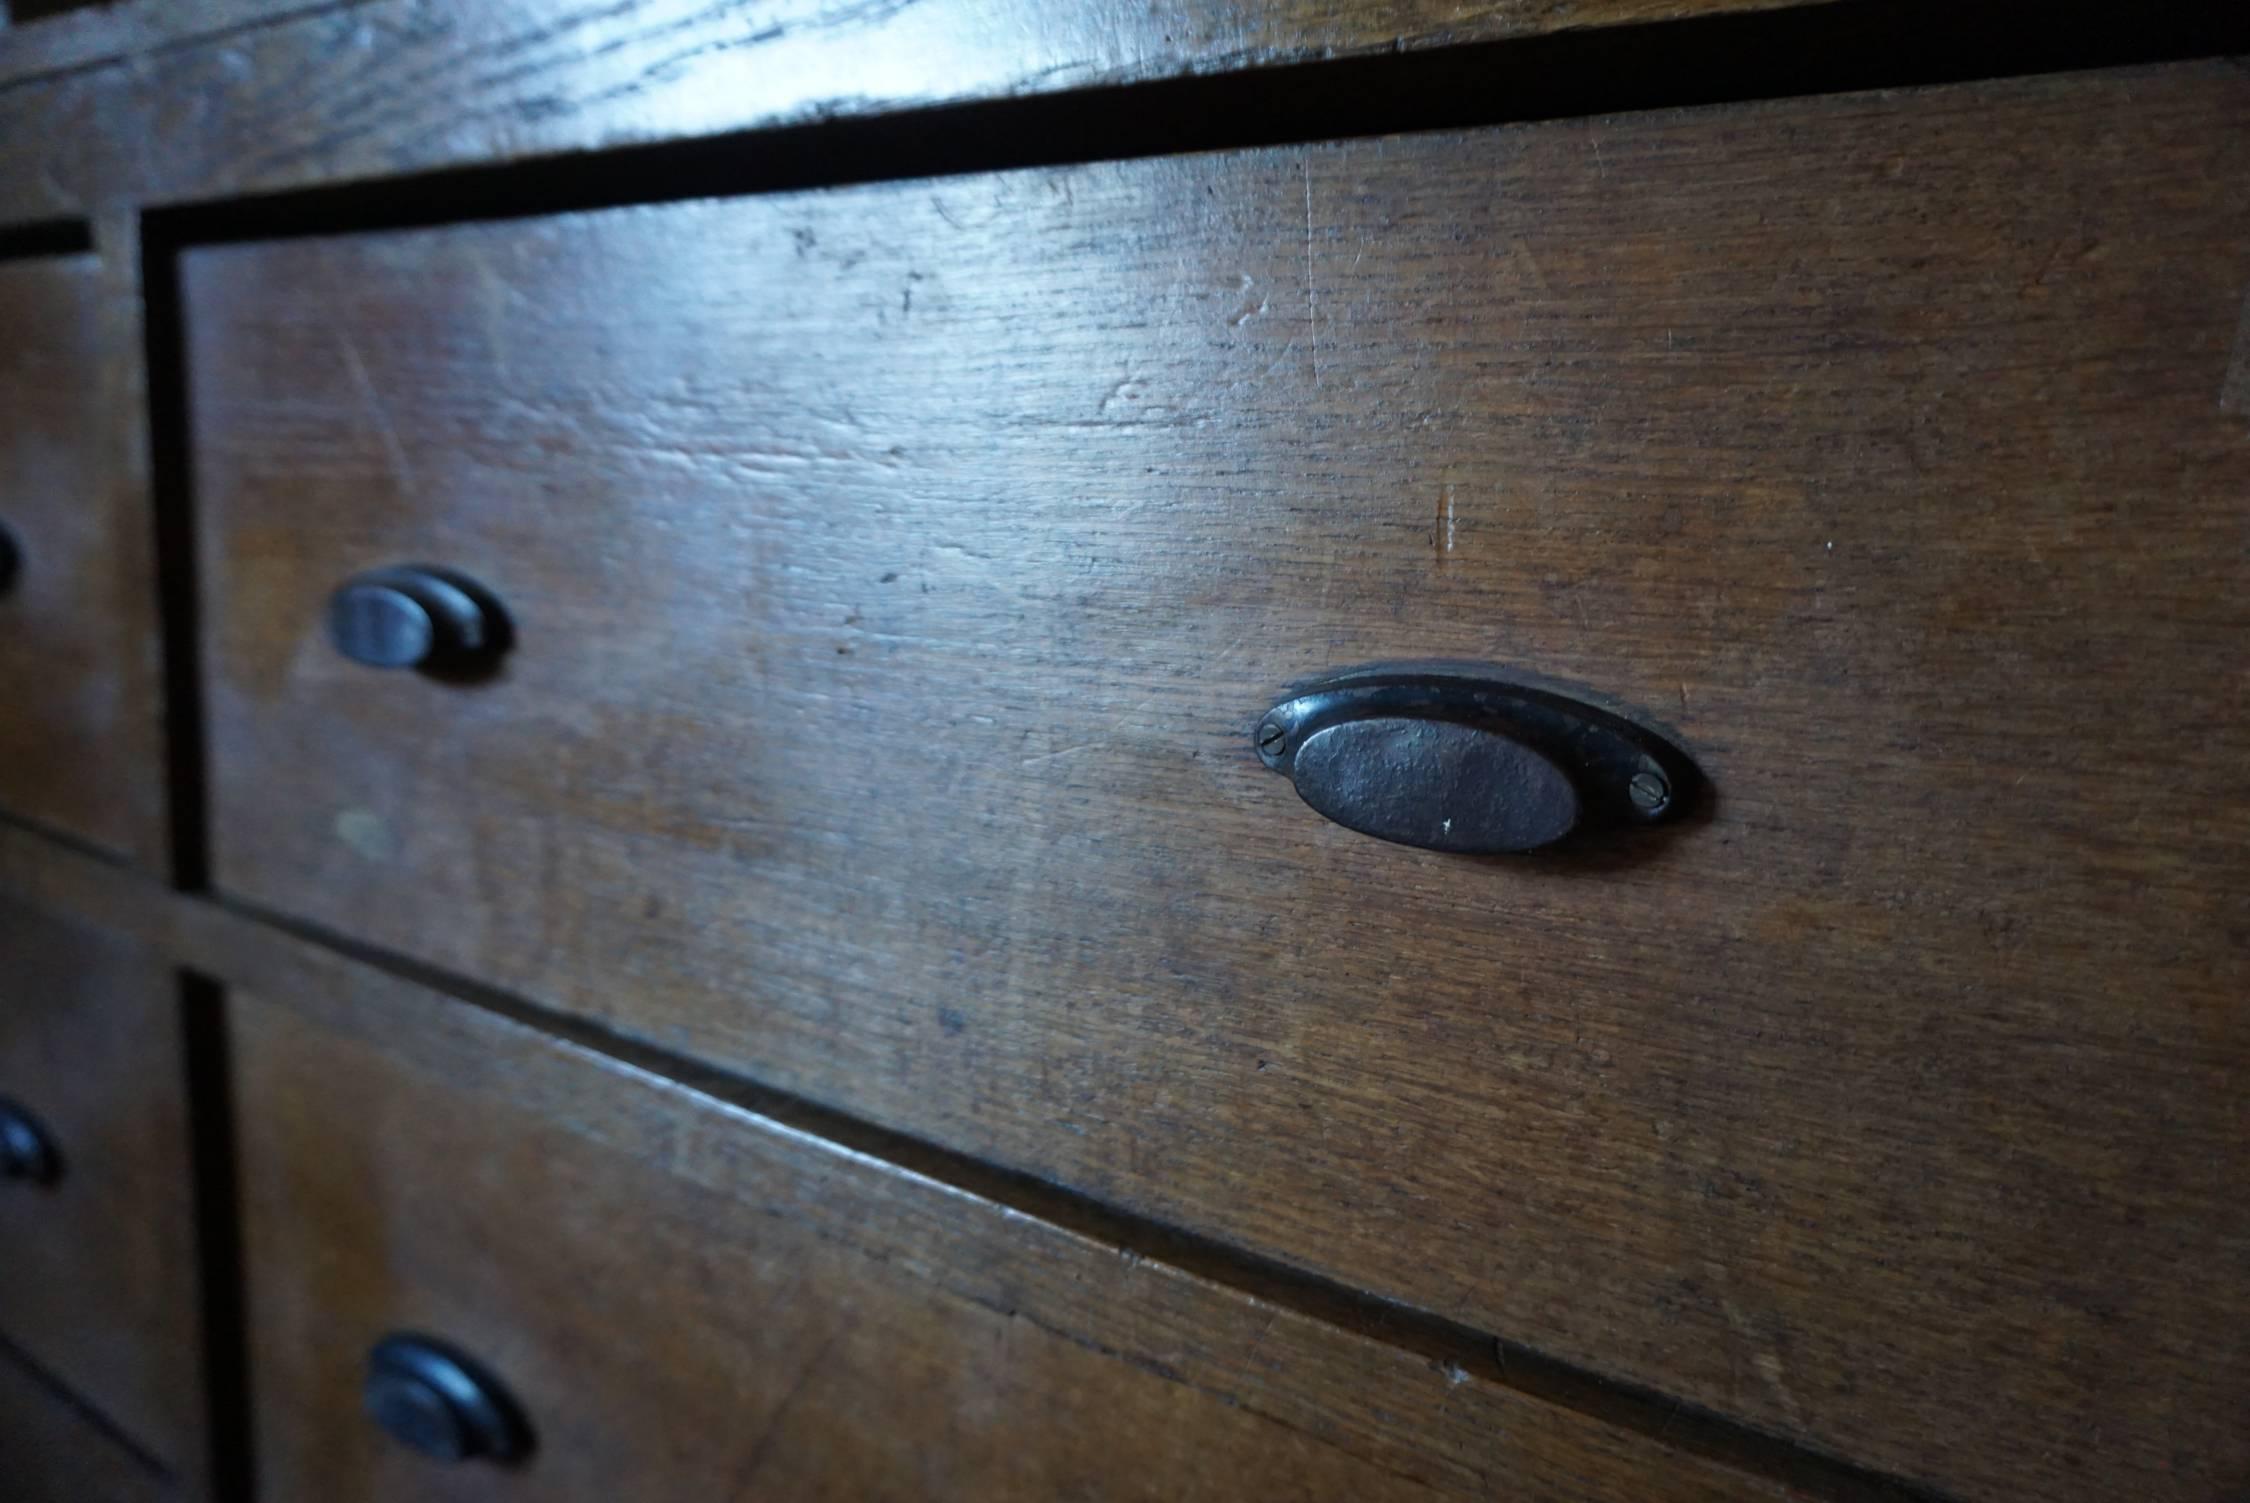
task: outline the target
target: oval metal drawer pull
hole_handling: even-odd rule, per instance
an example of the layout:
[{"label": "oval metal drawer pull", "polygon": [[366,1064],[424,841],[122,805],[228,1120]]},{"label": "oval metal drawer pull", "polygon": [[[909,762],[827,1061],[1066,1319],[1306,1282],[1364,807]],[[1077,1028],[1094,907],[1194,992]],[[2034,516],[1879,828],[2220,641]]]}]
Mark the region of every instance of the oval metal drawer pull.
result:
[{"label": "oval metal drawer pull", "polygon": [[328,606],[328,629],[333,644],[345,657],[369,667],[418,669],[439,676],[472,676],[491,669],[512,643],[512,628],[507,613],[492,593],[464,575],[434,566],[412,565],[379,569],[356,576],[337,589]]},{"label": "oval metal drawer pull", "polygon": [[480,1459],[503,1464],[520,1459],[531,1450],[531,1433],[520,1409],[498,1381],[462,1353],[430,1337],[394,1332],[379,1340],[369,1353],[362,1397],[367,1414],[392,1438],[429,1458],[451,1464]]},{"label": "oval metal drawer pull", "polygon": [[60,1174],[60,1156],[50,1136],[38,1120],[14,1101],[0,1098],[0,1179],[19,1180],[41,1185],[52,1183]]},{"label": "oval metal drawer pull", "polygon": [[1701,779],[1687,756],[1662,738],[1607,711],[1557,693],[1467,672],[1371,670],[1330,679],[1275,706],[1260,720],[1254,737],[1262,760],[1288,776],[1307,805],[1346,828],[1397,843],[1450,853],[1489,854],[1535,850],[1590,830],[1653,825],[1675,817],[1690,803]]}]

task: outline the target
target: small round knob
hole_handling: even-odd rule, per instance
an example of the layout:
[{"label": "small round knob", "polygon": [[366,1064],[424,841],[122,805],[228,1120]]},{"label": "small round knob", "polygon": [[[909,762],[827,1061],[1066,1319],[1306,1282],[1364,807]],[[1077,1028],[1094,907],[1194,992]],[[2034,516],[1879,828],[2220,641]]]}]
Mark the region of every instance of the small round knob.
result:
[{"label": "small round knob", "polygon": [[520,1410],[497,1380],[463,1354],[431,1338],[405,1333],[385,1335],[369,1352],[362,1396],[367,1413],[391,1438],[436,1461],[453,1464],[479,1459],[505,1464],[528,1454],[532,1438]]},{"label": "small round knob", "polygon": [[0,1179],[41,1184],[51,1183],[59,1176],[60,1157],[46,1131],[32,1115],[12,1100],[0,1099]]},{"label": "small round knob", "polygon": [[328,610],[329,633],[336,649],[355,662],[378,668],[411,668],[439,674],[471,673],[491,667],[510,644],[511,633],[507,615],[493,595],[468,578],[436,567],[415,565],[379,569],[351,578],[332,596]]},{"label": "small round knob", "polygon": [[4,526],[0,526],[0,595],[6,594],[14,584],[21,565],[21,551],[12,535]]}]

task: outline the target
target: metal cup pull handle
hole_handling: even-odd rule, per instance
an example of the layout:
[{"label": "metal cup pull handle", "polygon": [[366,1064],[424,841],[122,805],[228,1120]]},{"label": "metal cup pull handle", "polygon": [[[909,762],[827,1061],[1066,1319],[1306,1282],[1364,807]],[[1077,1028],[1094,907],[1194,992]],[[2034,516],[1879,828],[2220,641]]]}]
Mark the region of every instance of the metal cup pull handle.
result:
[{"label": "metal cup pull handle", "polygon": [[1254,738],[1265,765],[1286,774],[1309,807],[1342,826],[1388,841],[1446,853],[1487,854],[1532,851],[1600,831],[1655,825],[1677,817],[1702,784],[1694,762],[1666,739],[1609,711],[1552,691],[1465,672],[1376,671],[1334,677],[1277,704],[1260,719]]}]

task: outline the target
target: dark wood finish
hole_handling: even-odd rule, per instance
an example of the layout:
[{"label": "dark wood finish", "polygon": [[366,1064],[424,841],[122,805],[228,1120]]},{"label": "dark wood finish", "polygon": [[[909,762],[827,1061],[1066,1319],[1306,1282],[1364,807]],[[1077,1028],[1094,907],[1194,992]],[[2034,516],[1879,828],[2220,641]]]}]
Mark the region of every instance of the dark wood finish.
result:
[{"label": "dark wood finish", "polygon": [[[546,1040],[540,1054],[573,1061],[584,1081],[637,1081],[622,1099],[599,1087],[587,1100],[692,1102],[691,1115],[720,1118],[809,1160],[825,1155],[866,1177],[850,1183],[907,1189],[930,1220],[972,1208],[962,1266],[985,1268],[1003,1243],[1026,1255],[1071,1250],[1054,1264],[1066,1274],[1086,1267],[1084,1249],[1099,1250],[1083,1289],[1047,1288],[1052,1308],[1017,1296],[1020,1310],[1117,1343],[1117,1322],[1204,1331],[1209,1340],[1172,1373],[1261,1413],[1316,1414],[1403,1474],[1483,1479],[1485,1493],[1511,1497],[1796,1497],[1795,1478],[1815,1497],[1872,1501],[1904,1496],[1881,1480],[1804,1455],[1778,1455],[1764,1437],[1709,1424],[1659,1395],[1627,1395],[1524,1363],[1522,1349],[1473,1332],[1419,1333],[1378,1301],[1372,1317],[1248,1267],[1222,1249],[1186,1249],[1164,1230],[1060,1204],[1056,1195],[963,1162],[910,1154],[915,1170],[771,1117],[755,1104],[760,1094],[708,1076],[688,1091],[584,1037]],[[0,824],[0,892],[41,907],[89,913],[202,975],[227,977],[267,997],[285,997],[319,1029],[370,1034],[392,1050],[431,1011],[452,1018],[446,1038],[472,1038],[471,1052],[491,1052],[490,1040],[512,1040],[503,1055],[550,1030],[475,1015],[317,943],[206,897],[171,892],[145,875]],[[1434,1372],[1445,1382],[1439,1402],[1390,1408]],[[855,1216],[868,1200],[854,1191],[840,1202]],[[370,999],[391,1012],[392,1024],[365,1010]],[[1140,1348],[1117,1344],[1130,1362]]]},{"label": "dark wood finish", "polygon": [[0,1281],[0,1334],[185,1478],[199,1476],[204,1443],[198,1352],[196,1256],[179,1008],[172,978],[162,962],[136,943],[11,902],[0,903],[0,1092],[23,1104],[46,1125],[61,1153],[63,1172],[52,1186],[0,1183],[0,1242],[7,1274]]},{"label": "dark wood finish", "polygon": [[131,482],[138,461],[121,452],[114,403],[120,398],[102,263],[90,255],[0,264],[0,520],[24,555],[13,585],[0,595],[0,806],[78,838],[151,861],[162,858],[164,801],[148,517]]},{"label": "dark wood finish", "polygon": [[[1318,1370],[1331,1408],[1352,1383],[1341,1367],[1381,1374],[1433,1369],[1446,1378],[1448,1400],[1429,1409],[1363,1411],[1392,1434],[1398,1453],[1449,1458],[1444,1465],[1490,1477],[1528,1475],[1539,1486],[1558,1466],[1577,1465],[1607,1486],[1626,1486],[1641,1472],[1639,1436],[1654,1436],[1671,1484],[1696,1490],[1728,1468],[1752,1471],[1724,1483],[1738,1495],[1764,1496],[1767,1477],[1838,1503],[1876,1503],[1909,1495],[1861,1470],[1775,1447],[1770,1438],[1693,1415],[1660,1394],[1633,1394],[1529,1360],[1523,1348],[1470,1330],[1428,1330],[1385,1301],[1347,1293],[1343,1298],[1252,1265],[1226,1248],[1187,1246],[1166,1228],[1130,1222],[1035,1183],[998,1175],[985,1166],[838,1129],[736,1081],[696,1070],[695,1096],[716,1091],[729,1117],[747,1112],[787,1141],[830,1145],[842,1158],[882,1172],[911,1163],[904,1181],[987,1208],[1016,1227],[1107,1249],[1104,1256],[1240,1303],[1259,1323],[1239,1362],[1230,1359],[1199,1375],[1215,1382],[1249,1363],[1258,1381]],[[203,976],[229,978],[248,991],[313,1002],[366,994],[432,998],[322,944],[216,899],[172,891],[146,875],[0,823],[0,891],[39,908],[102,915],[105,924]],[[588,1029],[565,1029],[560,1053],[608,1055],[600,1067],[652,1083],[681,1078],[677,1065],[630,1058]],[[1575,1415],[1600,1422],[1587,1444],[1567,1439],[1579,1422]],[[533,1031],[553,1034],[568,1021],[548,1016],[531,1022]],[[1463,1384],[1473,1382],[1474,1404],[1456,1402]],[[1272,1344],[1277,1331],[1292,1337],[1285,1349]],[[479,1006],[505,1005],[487,993]]]},{"label": "dark wood finish", "polygon": [[42,9],[61,13],[42,17],[39,26],[27,28],[23,0],[10,4],[0,4],[0,17],[13,16],[14,30],[0,19],[0,85],[13,84],[68,70],[80,70],[168,51],[224,33],[233,33],[316,10],[332,10],[366,0],[200,0],[189,6],[174,0],[47,0]]},{"label": "dark wood finish", "polygon": [[13,1503],[159,1503],[177,1497],[166,1479],[88,1417],[36,1379],[5,1353],[0,1351],[0,1494]]},{"label": "dark wood finish", "polygon": [[[1739,1499],[1794,1496],[1579,1417],[1038,1223],[401,983],[340,969],[279,1005],[238,990],[229,1005],[243,1111],[242,1159],[262,1492],[269,1498],[734,1498],[1282,1498]],[[359,1413],[359,1361],[374,1339],[397,1327],[436,1333],[470,1352],[512,1389],[539,1435],[522,1472],[437,1467],[384,1437]]]},{"label": "dark wood finish", "polygon": [[[852,1110],[1969,1495],[2207,1498],[2250,1477],[2245,1328],[2250,1220],[2242,1095],[2250,725],[2240,703],[2250,429],[2221,404],[2250,277],[2250,77],[2215,64],[1936,90],[195,252],[186,261],[213,716],[217,874],[227,891]],[[1704,825],[1609,858],[1479,865],[1388,847],[1320,821],[1256,761],[1247,732],[1280,690],[1329,669],[1408,656],[1498,661],[1585,686],[1668,721],[1717,781]],[[356,569],[406,559],[464,568],[510,602],[520,639],[498,681],[469,688],[354,668],[321,640],[323,594]]]},{"label": "dark wood finish", "polygon": [[146,0],[0,36],[0,97],[0,224],[130,199],[168,202],[1029,94],[1034,95],[1549,33],[1824,3],[1811,0],[1181,0],[1141,6],[1050,0],[928,0],[915,4],[783,4],[752,0],[638,0],[589,7],[548,0],[488,0],[475,6],[404,0],[304,5],[301,0],[229,0],[190,8]]}]

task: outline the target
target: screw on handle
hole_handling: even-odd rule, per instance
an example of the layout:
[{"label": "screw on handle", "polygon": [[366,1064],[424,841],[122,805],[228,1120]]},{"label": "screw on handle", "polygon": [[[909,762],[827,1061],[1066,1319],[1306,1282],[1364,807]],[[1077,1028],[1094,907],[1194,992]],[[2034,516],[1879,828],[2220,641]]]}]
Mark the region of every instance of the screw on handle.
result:
[{"label": "screw on handle", "polygon": [[53,1183],[60,1173],[60,1156],[50,1136],[36,1118],[14,1101],[0,1098],[0,1179],[41,1185]]},{"label": "screw on handle", "polygon": [[349,579],[330,599],[327,615],[329,635],[337,650],[352,661],[375,668],[414,669],[437,676],[472,677],[491,670],[513,642],[509,616],[492,593],[464,575],[435,566],[409,565],[372,570]]},{"label": "screw on handle", "polygon": [[451,1465],[479,1459],[505,1465],[529,1454],[533,1436],[519,1406],[495,1377],[457,1349],[428,1336],[397,1332],[384,1336],[370,1351],[363,1383],[363,1401],[367,1414],[393,1439],[428,1458]]}]

